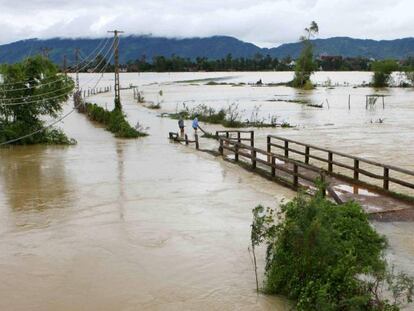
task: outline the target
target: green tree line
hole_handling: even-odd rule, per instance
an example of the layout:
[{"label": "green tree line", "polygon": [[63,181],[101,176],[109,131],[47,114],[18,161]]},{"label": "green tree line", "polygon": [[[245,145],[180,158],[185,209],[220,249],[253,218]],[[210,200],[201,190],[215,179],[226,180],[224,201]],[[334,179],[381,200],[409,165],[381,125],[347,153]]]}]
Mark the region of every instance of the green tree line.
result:
[{"label": "green tree line", "polygon": [[[258,54],[251,58],[243,58],[245,57],[234,58],[230,53],[227,57],[218,59],[210,59],[203,57],[199,57],[193,60],[189,58],[185,58],[178,56],[164,57],[166,56],[158,56],[149,61],[145,56],[122,65],[121,67],[129,72],[170,72],[203,71],[293,71],[295,62],[291,57],[280,59],[266,55]],[[314,64],[315,70],[324,71],[369,71],[373,70],[372,65],[376,62],[370,58],[356,57],[328,56],[322,56],[314,58]],[[403,71],[414,69],[414,57],[401,61],[394,60],[398,67]],[[109,65],[108,70],[114,69]]]}]

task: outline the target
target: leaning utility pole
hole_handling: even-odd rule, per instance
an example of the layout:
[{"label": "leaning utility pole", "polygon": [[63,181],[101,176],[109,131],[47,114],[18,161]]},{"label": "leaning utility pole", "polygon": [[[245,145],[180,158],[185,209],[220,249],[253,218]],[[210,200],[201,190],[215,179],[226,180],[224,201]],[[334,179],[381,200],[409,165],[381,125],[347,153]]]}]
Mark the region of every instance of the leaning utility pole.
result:
[{"label": "leaning utility pole", "polygon": [[119,70],[119,34],[124,32],[123,31],[115,30],[113,31],[108,31],[108,33],[114,33],[114,40],[113,44],[114,54],[114,58],[115,86],[115,109],[123,110],[122,109],[122,107],[120,97],[120,91]]}]

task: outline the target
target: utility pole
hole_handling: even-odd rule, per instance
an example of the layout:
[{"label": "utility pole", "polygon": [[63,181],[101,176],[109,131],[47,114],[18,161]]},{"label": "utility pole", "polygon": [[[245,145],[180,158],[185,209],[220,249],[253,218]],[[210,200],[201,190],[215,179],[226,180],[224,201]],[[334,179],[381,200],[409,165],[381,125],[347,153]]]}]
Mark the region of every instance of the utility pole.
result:
[{"label": "utility pole", "polygon": [[75,61],[76,65],[75,78],[75,88],[76,90],[73,97],[74,97],[74,106],[78,111],[79,112],[85,112],[85,107],[83,101],[81,97],[81,92],[79,88],[79,69],[80,64],[79,63],[79,58],[80,50],[81,49],[77,48],[75,50]]},{"label": "utility pole", "polygon": [[75,57],[76,69],[75,74],[76,72],[75,82],[76,92],[79,92],[79,58],[80,50],[81,49],[77,48],[75,50]]},{"label": "utility pole", "polygon": [[67,76],[67,58],[66,53],[63,57],[63,71],[66,78]]},{"label": "utility pole", "polygon": [[39,50],[41,50],[41,53],[44,58],[49,59],[49,52],[53,50],[52,48],[44,47],[43,47]]},{"label": "utility pole", "polygon": [[122,109],[122,107],[120,97],[120,91],[119,70],[119,34],[124,32],[118,30],[114,30],[112,31],[108,31],[108,33],[113,33],[114,35],[113,50],[114,48],[114,58],[115,86],[115,109],[123,110]]}]

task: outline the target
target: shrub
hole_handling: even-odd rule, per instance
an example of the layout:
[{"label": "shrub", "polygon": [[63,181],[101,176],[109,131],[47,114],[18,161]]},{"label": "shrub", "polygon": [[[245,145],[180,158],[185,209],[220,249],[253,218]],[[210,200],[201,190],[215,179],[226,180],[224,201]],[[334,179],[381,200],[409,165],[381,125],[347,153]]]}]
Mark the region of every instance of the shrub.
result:
[{"label": "shrub", "polygon": [[95,104],[91,104],[87,103],[86,106],[86,112],[88,116],[91,120],[105,125],[107,130],[115,134],[115,137],[122,138],[135,138],[140,137],[147,136],[147,134],[139,131],[132,127],[130,125],[125,118],[125,116],[120,109],[114,109],[113,111],[109,111]]},{"label": "shrub", "polygon": [[[263,243],[267,244],[264,291],[270,294],[282,294],[295,301],[297,310],[397,310],[402,301],[410,302],[413,294],[413,280],[402,274],[396,277],[388,270],[383,255],[387,244],[385,238],[379,235],[369,223],[367,216],[358,203],[350,202],[339,206],[318,195],[310,200],[300,196],[281,206],[281,213],[277,214],[272,210],[258,206],[253,211],[254,218],[252,226],[252,246]],[[395,299],[391,302],[382,296],[380,290],[384,285],[388,285]],[[279,219],[279,223],[274,222],[276,214]]]},{"label": "shrub", "polygon": [[[13,144],[72,144],[76,141],[70,139],[60,130],[48,128],[44,119],[46,118],[53,119],[57,118],[62,110],[63,105],[69,97],[74,87],[74,83],[71,78],[60,74],[57,66],[45,58],[40,56],[35,56],[26,59],[19,63],[9,65],[5,64],[0,67],[0,74],[2,78],[0,84],[0,93],[2,94],[0,100],[0,142],[3,143],[9,141]],[[31,134],[28,138],[24,136]],[[49,95],[53,92],[53,96]]]},{"label": "shrub", "polygon": [[399,67],[396,61],[392,60],[384,60],[382,61],[377,61],[373,63],[372,62],[371,68],[374,72],[374,74],[372,80],[372,85],[375,87],[386,87],[390,84],[392,72],[398,70]]},{"label": "shrub", "polygon": [[[76,144],[76,140],[68,138],[62,130],[53,128],[47,128],[42,131],[19,140],[13,143],[17,145],[42,144],[69,145]],[[27,134],[36,132],[44,127],[44,125],[42,121],[33,122],[29,124],[23,121],[16,121],[11,123],[0,123],[0,143],[12,140],[27,135]]]}]

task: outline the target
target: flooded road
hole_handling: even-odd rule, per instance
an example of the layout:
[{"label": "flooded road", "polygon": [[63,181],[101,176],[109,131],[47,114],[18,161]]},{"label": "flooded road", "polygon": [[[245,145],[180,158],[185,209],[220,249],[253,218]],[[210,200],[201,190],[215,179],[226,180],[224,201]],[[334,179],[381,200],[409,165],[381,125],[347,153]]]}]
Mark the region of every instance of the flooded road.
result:
[{"label": "flooded road", "polygon": [[[284,310],[285,302],[280,299],[255,295],[254,274],[248,250],[251,215],[251,209],[259,203],[274,206],[283,198],[293,196],[290,191],[249,174],[240,172],[229,164],[169,143],[165,135],[176,123],[172,121],[148,116],[145,123],[151,126],[151,136],[139,140],[123,141],[114,139],[111,134],[94,126],[82,115],[75,114],[63,124],[66,131],[78,140],[78,145],[71,147],[19,147],[0,151],[1,222],[0,245],[0,310],[235,310]],[[148,113],[139,110],[141,116]]]},{"label": "flooded road", "polygon": [[[75,112],[61,124],[68,135],[77,139],[78,145],[67,147],[37,146],[0,149],[0,310],[289,310],[287,302],[281,298],[256,295],[253,267],[248,250],[250,233],[251,209],[257,205],[277,206],[282,200],[292,198],[293,192],[212,156],[184,146],[168,143],[167,132],[176,130],[176,121],[157,117],[158,113],[133,102],[131,90],[123,91],[124,108],[132,125],[138,122],[148,129],[150,136],[136,140],[120,140]],[[412,114],[412,90],[392,90],[385,111],[391,116],[401,116],[398,120],[393,117],[382,125],[369,123],[369,118],[377,118],[383,111],[378,108],[359,116],[366,108],[356,108],[347,115],[345,95],[351,91],[356,100],[372,90],[343,87],[332,90],[318,89],[307,96],[316,102],[329,95],[330,109],[319,110],[294,103],[267,102],[276,95],[299,96],[292,90],[284,87],[272,88],[190,85],[198,82],[171,83],[180,80],[193,80],[217,77],[216,73],[200,74],[175,74],[121,75],[122,85],[139,84],[147,100],[162,100],[162,111],[173,111],[186,100],[193,100],[194,104],[212,102],[215,108],[237,100],[246,111],[257,104],[268,105],[264,115],[274,111],[282,118],[299,125],[295,129],[263,129],[258,131],[259,139],[272,132],[304,141],[338,149],[337,142],[350,153],[388,162],[393,161],[404,167],[413,168],[414,147],[406,142],[413,140]],[[380,232],[386,234],[390,242],[389,258],[398,268],[413,273],[414,235],[412,223],[374,223]],[[252,82],[263,74],[224,73],[235,81]],[[102,94],[89,100],[112,107],[112,94]],[[269,82],[290,78],[285,74],[269,73]],[[105,75],[101,86],[112,84],[112,75]],[[201,140],[201,147],[214,146],[215,141]],[[358,81],[368,78],[364,72]],[[341,76],[336,79],[340,84],[345,77]],[[81,76],[81,84],[88,76]]]}]

